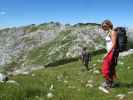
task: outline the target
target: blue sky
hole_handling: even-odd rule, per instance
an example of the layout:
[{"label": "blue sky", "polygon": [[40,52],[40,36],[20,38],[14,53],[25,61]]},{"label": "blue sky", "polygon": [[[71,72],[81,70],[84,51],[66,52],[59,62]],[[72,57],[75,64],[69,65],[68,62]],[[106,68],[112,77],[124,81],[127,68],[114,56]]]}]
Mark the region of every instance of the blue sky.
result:
[{"label": "blue sky", "polygon": [[133,26],[133,8],[132,3],[133,5],[133,0],[0,0],[0,27],[17,26],[32,24],[40,24],[46,22],[53,21],[57,21],[65,24],[66,23],[74,24],[80,22],[92,22],[101,23],[102,20],[106,19],[110,19],[115,25],[126,26]]}]

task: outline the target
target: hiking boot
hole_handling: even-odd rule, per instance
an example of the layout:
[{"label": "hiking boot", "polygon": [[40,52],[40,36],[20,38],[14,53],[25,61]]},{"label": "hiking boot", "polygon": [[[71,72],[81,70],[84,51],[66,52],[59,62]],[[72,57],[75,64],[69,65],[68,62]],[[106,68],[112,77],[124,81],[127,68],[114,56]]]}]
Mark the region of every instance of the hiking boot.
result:
[{"label": "hiking boot", "polygon": [[106,82],[108,81],[104,81],[101,85],[100,87],[99,85],[99,90],[101,90],[103,92],[108,94],[110,89],[110,85]]},{"label": "hiking boot", "polygon": [[105,93],[109,94],[110,93],[109,89],[106,88],[102,86],[99,86],[99,90],[100,90]]},{"label": "hiking boot", "polygon": [[104,81],[101,85],[102,87],[107,88],[108,88],[108,84],[105,82]]},{"label": "hiking boot", "polygon": [[105,88],[110,89],[112,86],[112,81],[106,80],[102,83],[102,85],[101,86]]}]

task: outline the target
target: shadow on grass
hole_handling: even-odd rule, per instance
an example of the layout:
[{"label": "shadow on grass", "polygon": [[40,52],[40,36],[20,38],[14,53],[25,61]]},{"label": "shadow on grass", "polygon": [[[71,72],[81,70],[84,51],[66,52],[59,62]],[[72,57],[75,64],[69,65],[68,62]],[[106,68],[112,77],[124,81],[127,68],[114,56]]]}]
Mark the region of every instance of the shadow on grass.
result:
[{"label": "shadow on grass", "polygon": [[113,88],[129,88],[129,89],[133,88],[133,83],[121,82],[116,82],[113,84]]},{"label": "shadow on grass", "polygon": [[43,66],[47,68],[48,67],[52,67],[60,65],[63,65],[71,62],[78,61],[79,57],[74,57],[76,58],[67,58],[56,61],[52,63],[50,63],[46,65]]},{"label": "shadow on grass", "polygon": [[124,82],[126,83],[122,82],[121,82],[119,87],[124,88],[133,88],[133,83],[128,83]]}]

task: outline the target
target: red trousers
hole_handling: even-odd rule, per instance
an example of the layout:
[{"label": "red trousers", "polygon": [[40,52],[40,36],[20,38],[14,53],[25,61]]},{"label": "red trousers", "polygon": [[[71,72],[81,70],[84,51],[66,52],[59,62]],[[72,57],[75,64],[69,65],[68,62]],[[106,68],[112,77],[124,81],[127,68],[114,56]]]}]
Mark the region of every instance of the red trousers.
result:
[{"label": "red trousers", "polygon": [[102,67],[101,71],[103,76],[106,80],[112,80],[116,78],[116,74],[115,67],[117,64],[117,59],[119,54],[119,50],[117,49],[113,49],[109,52],[108,52],[107,56],[105,56],[103,60]]}]

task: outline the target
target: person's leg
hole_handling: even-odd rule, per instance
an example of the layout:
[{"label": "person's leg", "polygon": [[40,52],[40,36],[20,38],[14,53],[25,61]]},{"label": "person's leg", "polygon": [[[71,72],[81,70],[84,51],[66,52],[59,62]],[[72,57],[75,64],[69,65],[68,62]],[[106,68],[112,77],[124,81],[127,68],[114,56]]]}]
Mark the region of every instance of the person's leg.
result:
[{"label": "person's leg", "polygon": [[88,63],[85,63],[85,66],[87,70],[89,70],[88,65]]},{"label": "person's leg", "polygon": [[110,76],[111,84],[110,82],[111,86],[111,88],[114,83],[114,79],[118,78],[116,76],[116,69],[115,69],[117,64],[117,60],[119,53],[117,49],[114,49],[113,54],[113,55],[110,66],[111,66],[110,69]]},{"label": "person's leg", "polygon": [[111,65],[110,69],[109,78],[110,79],[109,82],[110,87],[112,87],[112,85],[115,73],[115,67]]},{"label": "person's leg", "polygon": [[108,55],[104,58],[102,68],[102,74],[105,80],[104,82],[105,84],[105,88],[111,88],[113,81],[113,79],[112,74],[113,76],[112,65],[113,54],[112,50],[109,54],[108,52]]},{"label": "person's leg", "polygon": [[120,85],[116,79],[118,78],[116,76],[115,65],[112,69],[112,74],[111,78],[112,78],[111,84],[111,88],[119,87]]}]

